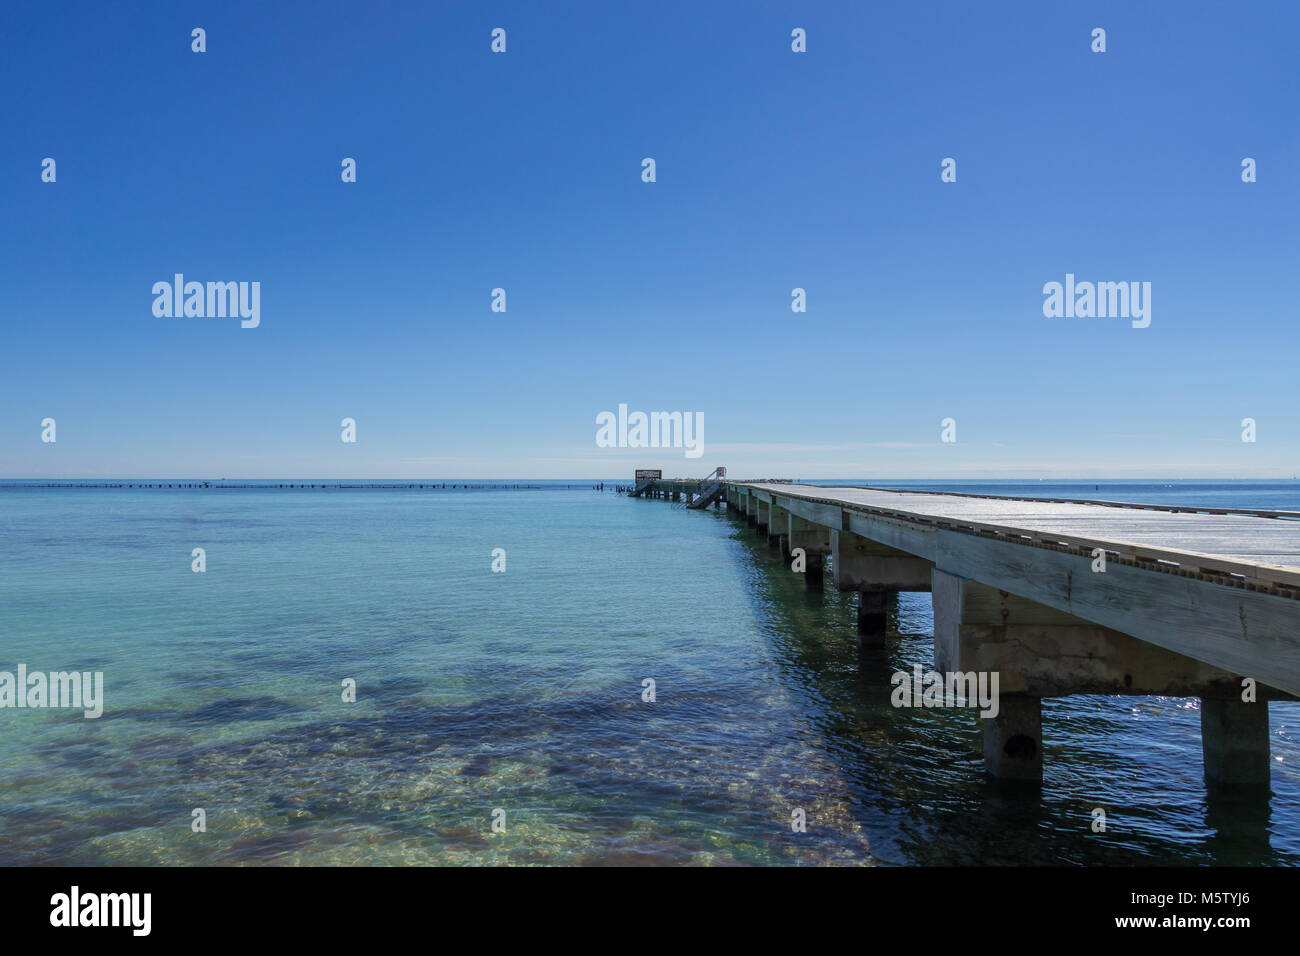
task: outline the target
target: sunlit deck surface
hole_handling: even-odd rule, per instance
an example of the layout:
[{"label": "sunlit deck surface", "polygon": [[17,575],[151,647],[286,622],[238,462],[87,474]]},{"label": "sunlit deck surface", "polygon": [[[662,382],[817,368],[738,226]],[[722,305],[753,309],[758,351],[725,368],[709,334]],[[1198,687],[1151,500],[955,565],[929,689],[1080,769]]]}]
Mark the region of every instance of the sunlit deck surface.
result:
[{"label": "sunlit deck surface", "polygon": [[935,526],[1017,537],[1038,543],[1058,543],[1089,550],[1098,546],[1127,559],[1166,562],[1191,572],[1239,576],[1250,581],[1300,588],[1300,512],[1223,509],[1056,499],[1035,499],[892,490],[845,486],[821,486],[760,482],[744,483],[747,487]]}]

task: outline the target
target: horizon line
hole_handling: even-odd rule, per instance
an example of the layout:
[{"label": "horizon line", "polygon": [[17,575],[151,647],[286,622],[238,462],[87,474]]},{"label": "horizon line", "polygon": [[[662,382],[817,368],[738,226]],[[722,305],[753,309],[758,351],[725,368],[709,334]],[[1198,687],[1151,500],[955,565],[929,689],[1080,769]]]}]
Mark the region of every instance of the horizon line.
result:
[{"label": "horizon line", "polygon": [[[84,482],[89,483],[159,481],[176,482],[307,482],[330,483],[359,482],[388,482],[396,484],[464,482],[635,482],[635,476],[605,476],[530,477],[526,476],[389,477],[281,476],[268,477],[250,476],[200,477],[194,476],[137,475],[133,476],[0,476],[0,482]],[[1190,481],[1213,482],[1277,481],[1282,482],[1300,480],[1300,474],[1288,477],[1263,475],[1232,477],[1186,475],[1180,476],[1156,475],[1064,476],[1059,475],[938,477],[928,476],[888,477],[884,476],[832,476],[810,477],[762,476],[733,478],[729,476],[722,480],[743,483],[783,480],[796,482],[851,481],[880,481],[892,483],[903,481],[948,482],[990,481],[1023,482],[1041,481],[1094,483],[1123,481],[1128,482]],[[701,480],[691,476],[665,475],[663,480]]]}]

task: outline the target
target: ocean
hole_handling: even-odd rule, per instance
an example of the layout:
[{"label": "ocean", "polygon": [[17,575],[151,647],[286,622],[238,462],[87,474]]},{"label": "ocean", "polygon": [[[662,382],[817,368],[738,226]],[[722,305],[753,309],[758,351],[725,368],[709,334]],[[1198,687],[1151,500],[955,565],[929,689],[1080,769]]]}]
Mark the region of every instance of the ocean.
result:
[{"label": "ocean", "polygon": [[[1300,861],[1300,703],[1271,703],[1273,794],[1268,804],[1208,804],[1201,772],[1198,700],[1154,697],[1072,697],[1044,702],[1044,787],[1033,794],[984,777],[978,719],[971,711],[894,709],[889,674],[933,665],[933,621],[928,594],[902,594],[893,619],[900,636],[882,650],[859,650],[853,594],[809,593],[768,545],[727,513],[625,498],[590,481],[368,483],[264,482],[237,488],[181,488],[145,479],[146,488],[0,482],[0,670],[103,672],[104,714],[95,720],[69,709],[0,709],[0,865],[508,864],[1044,865],[1294,864]],[[1300,482],[912,482],[870,482],[874,485],[1300,511]],[[1092,832],[1093,809],[1106,810],[1106,833]],[[201,547],[206,570],[191,570]]]}]

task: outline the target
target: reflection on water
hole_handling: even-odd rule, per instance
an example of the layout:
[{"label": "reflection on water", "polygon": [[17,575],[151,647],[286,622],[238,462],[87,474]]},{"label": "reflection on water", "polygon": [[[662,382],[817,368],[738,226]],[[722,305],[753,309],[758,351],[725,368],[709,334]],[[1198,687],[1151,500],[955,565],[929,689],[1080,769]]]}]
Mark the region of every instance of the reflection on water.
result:
[{"label": "reflection on water", "polygon": [[[1268,806],[1206,803],[1195,700],[1085,697],[1044,704],[1045,783],[1040,794],[997,784],[983,776],[978,721],[970,712],[891,708],[889,674],[934,658],[929,595],[902,595],[891,615],[898,637],[881,650],[858,650],[852,594],[810,594],[747,526],[726,516],[584,492],[338,493],[0,492],[0,666],[104,669],[107,711],[97,722],[54,711],[0,711],[0,863],[123,864],[467,864],[806,864],[1295,863],[1299,855],[1294,704],[1272,704],[1275,795]],[[208,573],[189,572],[191,546],[208,548]],[[509,572],[492,575],[489,552],[507,547]],[[1091,833],[1092,808],[1106,809],[1108,832]],[[205,808],[207,833],[191,833],[191,810]],[[341,701],[340,681],[357,680],[357,703]],[[493,809],[505,809],[505,833],[491,832]],[[794,809],[806,812],[807,833],[791,831]],[[640,699],[645,677],[656,680],[656,701]]]}]

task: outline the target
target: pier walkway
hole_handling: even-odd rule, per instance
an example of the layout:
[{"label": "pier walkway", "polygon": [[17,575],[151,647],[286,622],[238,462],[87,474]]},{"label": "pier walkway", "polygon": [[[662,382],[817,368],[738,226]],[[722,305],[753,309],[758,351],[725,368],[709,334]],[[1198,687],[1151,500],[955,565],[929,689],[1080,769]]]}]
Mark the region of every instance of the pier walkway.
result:
[{"label": "pier walkway", "polygon": [[[931,591],[934,609],[936,669],[945,674],[998,673],[1000,690],[999,714],[983,719],[985,767],[1001,779],[1042,779],[1041,699],[1072,694],[1146,694],[1200,697],[1206,780],[1213,787],[1267,789],[1270,770],[1268,702],[1300,696],[1300,512],[1226,509],[807,485],[781,481],[723,481],[720,504],[755,527],[817,591],[828,570],[836,588],[859,593],[858,630],[864,645],[884,644],[890,603],[899,591]],[[699,482],[661,478],[646,493],[648,497],[695,500]]]}]

